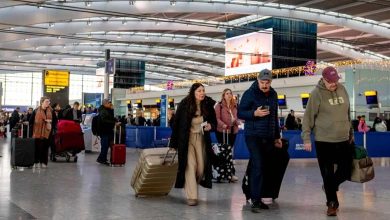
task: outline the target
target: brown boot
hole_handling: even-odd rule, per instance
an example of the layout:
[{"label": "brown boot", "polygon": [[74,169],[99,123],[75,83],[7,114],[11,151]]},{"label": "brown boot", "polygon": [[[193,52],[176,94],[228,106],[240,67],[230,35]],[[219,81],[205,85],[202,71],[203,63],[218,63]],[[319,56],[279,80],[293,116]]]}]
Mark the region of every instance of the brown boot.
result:
[{"label": "brown boot", "polygon": [[327,215],[328,216],[337,216],[337,209],[338,209],[336,204],[334,203],[336,202],[331,202],[328,204]]}]

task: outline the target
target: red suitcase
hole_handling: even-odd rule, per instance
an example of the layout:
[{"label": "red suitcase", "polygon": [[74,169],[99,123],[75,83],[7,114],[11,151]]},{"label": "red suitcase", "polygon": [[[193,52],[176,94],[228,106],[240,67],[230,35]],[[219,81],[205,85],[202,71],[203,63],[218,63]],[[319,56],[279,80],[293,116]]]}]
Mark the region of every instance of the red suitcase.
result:
[{"label": "red suitcase", "polygon": [[83,134],[80,124],[76,122],[72,121],[64,120],[60,120],[57,125],[57,132],[55,136],[56,153],[73,150],[80,150],[80,151],[85,149]]},{"label": "red suitcase", "polygon": [[121,166],[125,165],[126,161],[126,145],[120,143],[121,141],[121,127],[120,125],[119,133],[119,144],[116,143],[116,127],[115,125],[114,134],[114,143],[111,147],[111,166]]}]

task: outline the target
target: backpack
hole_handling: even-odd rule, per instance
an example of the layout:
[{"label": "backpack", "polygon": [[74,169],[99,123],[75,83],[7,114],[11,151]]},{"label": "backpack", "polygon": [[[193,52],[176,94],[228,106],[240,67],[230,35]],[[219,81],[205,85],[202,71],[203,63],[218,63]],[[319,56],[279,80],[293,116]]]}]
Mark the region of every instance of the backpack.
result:
[{"label": "backpack", "polygon": [[93,135],[98,136],[99,136],[100,132],[100,116],[101,115],[97,114],[92,118],[91,128]]}]

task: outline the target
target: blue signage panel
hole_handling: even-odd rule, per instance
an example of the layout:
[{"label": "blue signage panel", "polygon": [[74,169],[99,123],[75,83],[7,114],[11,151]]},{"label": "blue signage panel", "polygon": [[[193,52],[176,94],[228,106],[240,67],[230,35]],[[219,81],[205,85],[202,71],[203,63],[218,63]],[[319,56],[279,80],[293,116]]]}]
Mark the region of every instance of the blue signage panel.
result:
[{"label": "blue signage panel", "polygon": [[168,100],[167,95],[161,95],[160,113],[160,127],[167,127],[167,102]]}]

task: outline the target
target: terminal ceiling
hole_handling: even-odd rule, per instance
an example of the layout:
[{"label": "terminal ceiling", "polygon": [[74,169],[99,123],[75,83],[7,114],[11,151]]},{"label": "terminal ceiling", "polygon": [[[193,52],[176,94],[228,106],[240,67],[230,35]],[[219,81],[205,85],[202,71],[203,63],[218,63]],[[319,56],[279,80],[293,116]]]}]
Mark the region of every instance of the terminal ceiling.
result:
[{"label": "terminal ceiling", "polygon": [[226,29],[270,17],[291,18],[318,23],[317,55],[318,61],[330,62],[334,61],[359,58],[388,59],[390,55],[390,0],[339,0],[335,1],[321,0],[304,1],[300,0],[279,0],[257,1],[234,0],[150,1],[94,0],[54,0],[50,1],[34,0],[1,0],[0,5],[0,72],[40,71],[45,68],[68,69],[75,73],[94,74],[97,62],[104,60],[104,49],[111,49],[111,57],[134,59],[147,61],[146,70],[147,83],[153,84],[171,79],[175,80],[192,79],[224,75],[224,42]]}]

